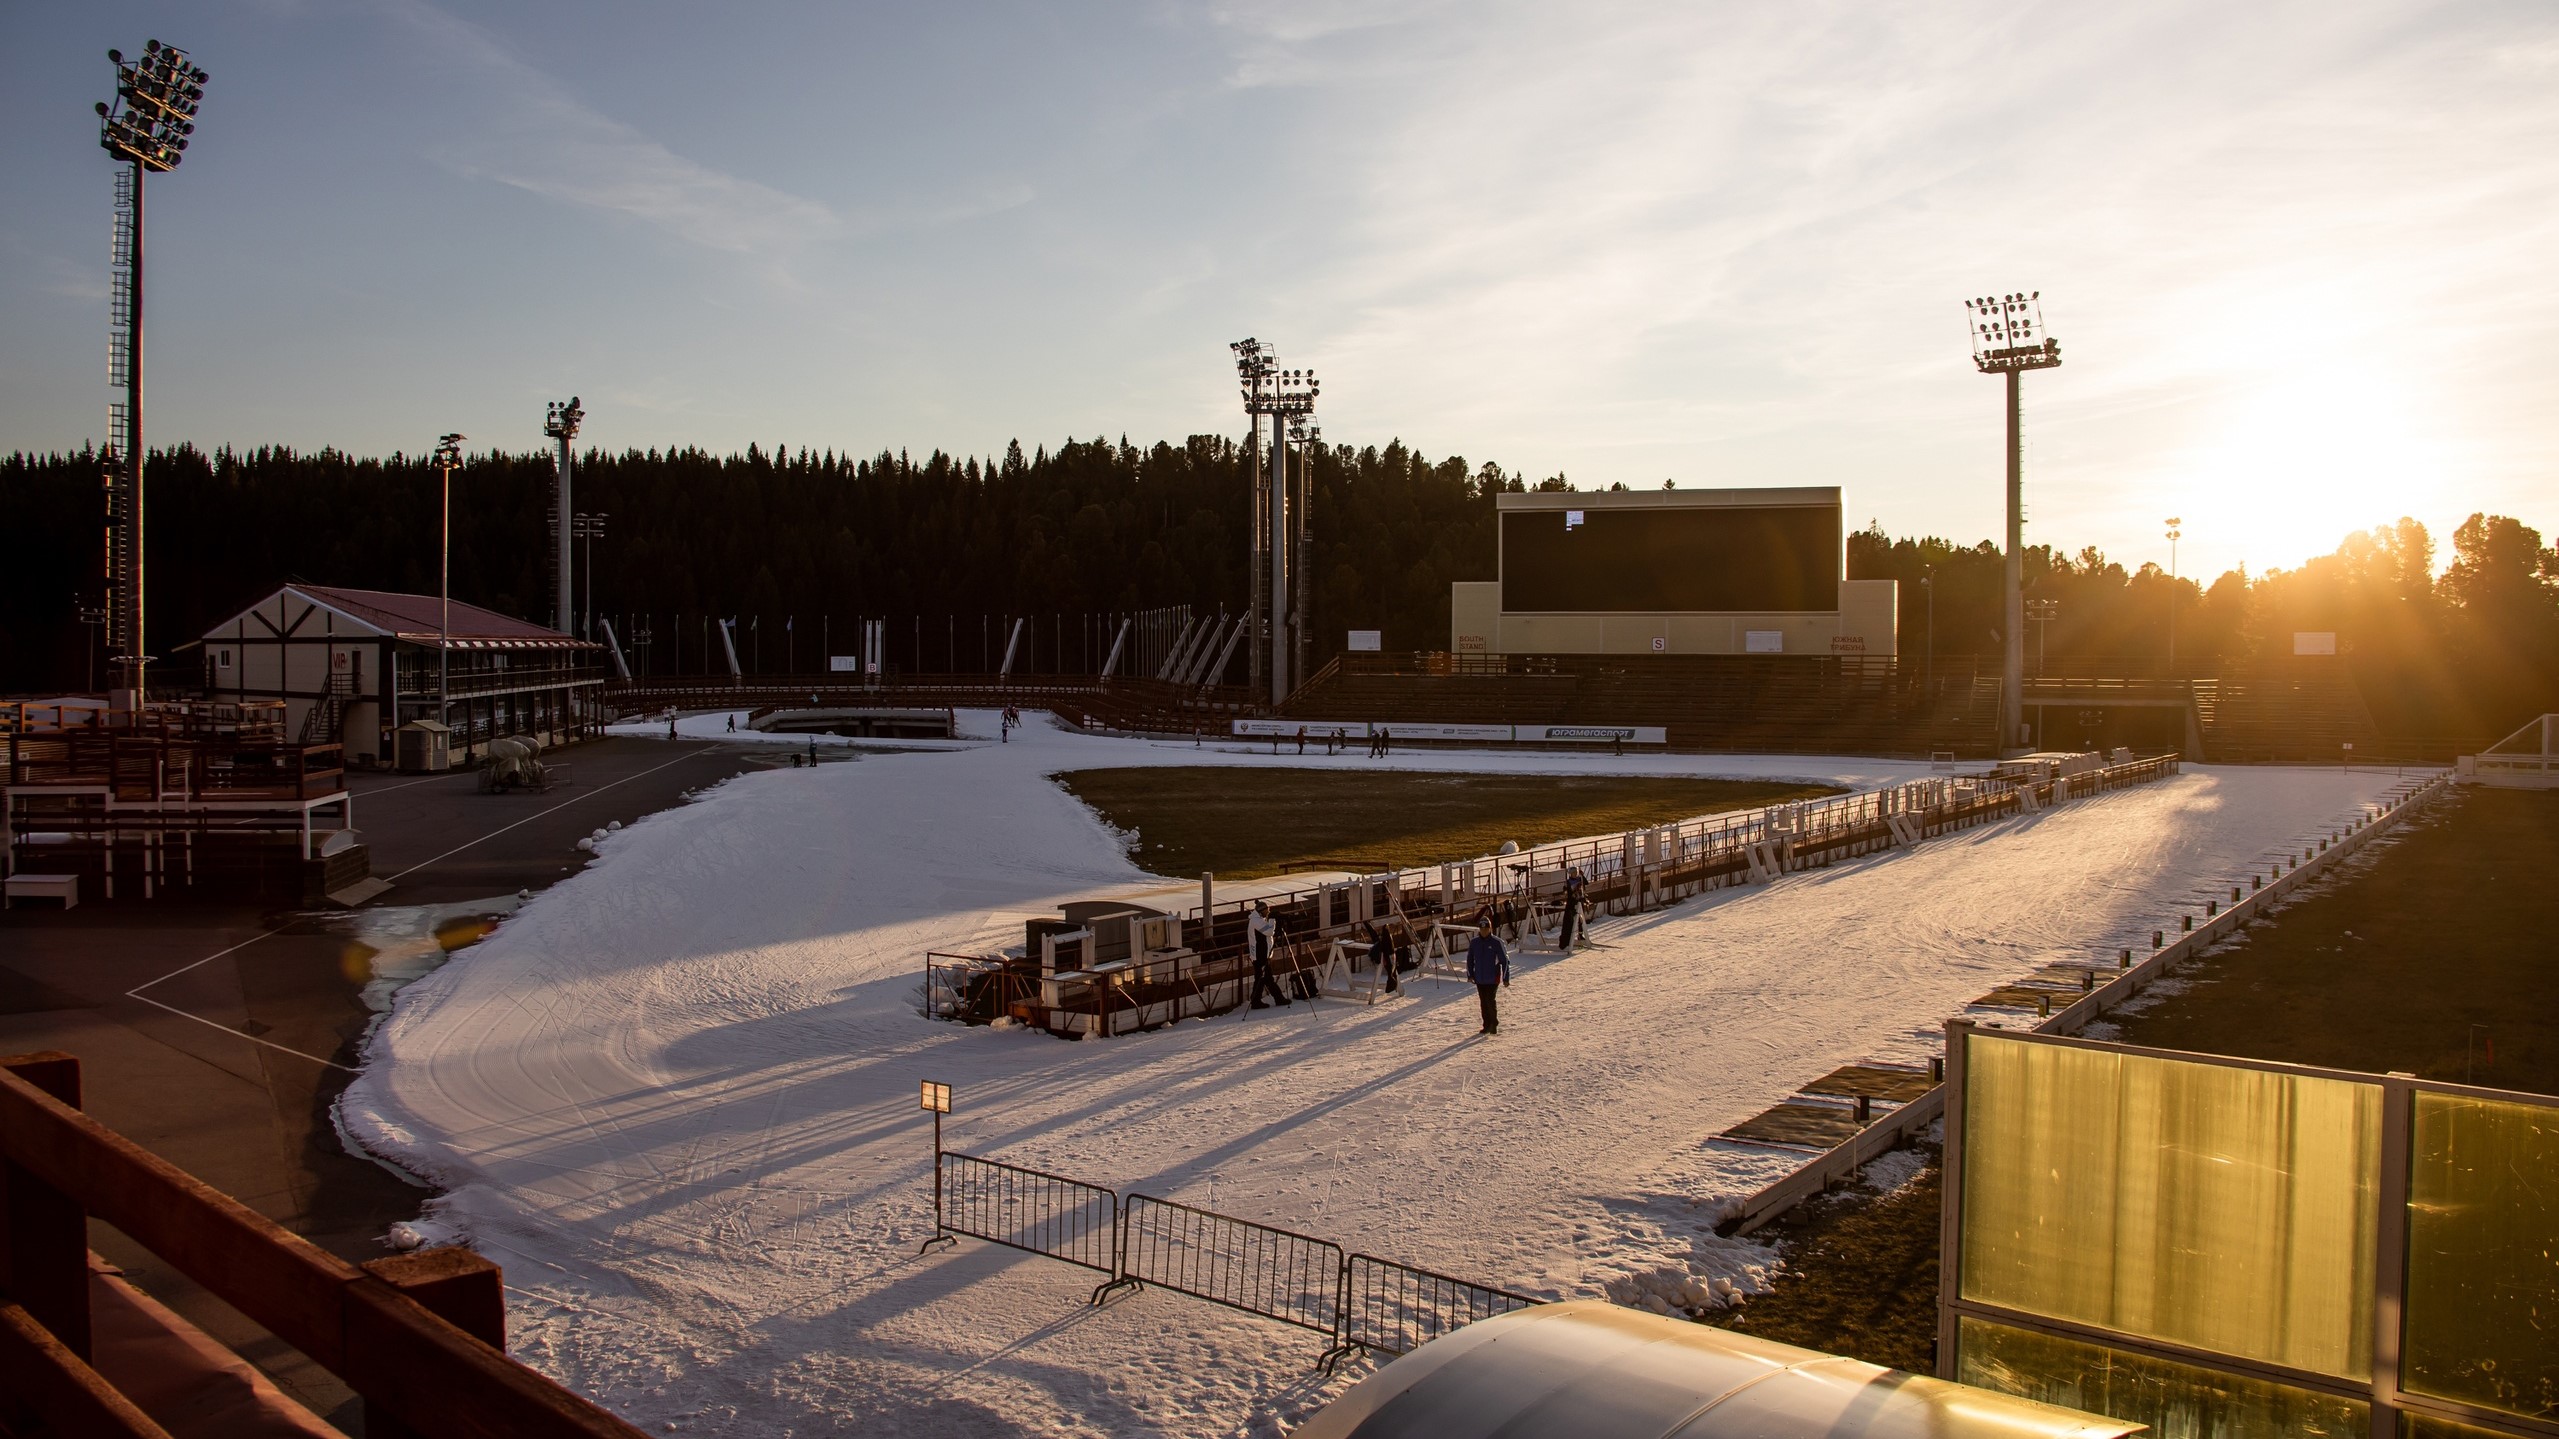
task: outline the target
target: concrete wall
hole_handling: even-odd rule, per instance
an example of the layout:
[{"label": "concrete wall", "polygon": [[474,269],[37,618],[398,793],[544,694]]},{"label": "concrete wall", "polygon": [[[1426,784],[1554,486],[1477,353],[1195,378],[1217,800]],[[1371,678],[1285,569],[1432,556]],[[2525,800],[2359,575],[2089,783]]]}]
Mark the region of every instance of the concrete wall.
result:
[{"label": "concrete wall", "polygon": [[1458,582],[1452,584],[1452,635],[1449,649],[1455,653],[1497,652],[1500,619],[1500,584],[1496,581],[1483,582]]}]

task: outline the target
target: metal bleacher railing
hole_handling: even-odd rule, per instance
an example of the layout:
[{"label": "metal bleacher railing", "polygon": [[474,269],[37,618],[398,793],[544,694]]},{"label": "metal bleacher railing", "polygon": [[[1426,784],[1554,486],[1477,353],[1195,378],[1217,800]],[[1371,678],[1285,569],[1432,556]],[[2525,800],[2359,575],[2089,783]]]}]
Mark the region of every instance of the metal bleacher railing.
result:
[{"label": "metal bleacher railing", "polygon": [[1116,1292],[1151,1286],[1312,1331],[1330,1340],[1318,1363],[1327,1370],[1362,1350],[1395,1356],[1472,1321],[1547,1301],[1364,1254],[1349,1254],[1332,1241],[1140,1193],[1124,1195],[1070,1177],[943,1150],[936,1161],[937,1228],[926,1249],[964,1234],[1109,1274],[1090,1299],[1100,1305]]}]

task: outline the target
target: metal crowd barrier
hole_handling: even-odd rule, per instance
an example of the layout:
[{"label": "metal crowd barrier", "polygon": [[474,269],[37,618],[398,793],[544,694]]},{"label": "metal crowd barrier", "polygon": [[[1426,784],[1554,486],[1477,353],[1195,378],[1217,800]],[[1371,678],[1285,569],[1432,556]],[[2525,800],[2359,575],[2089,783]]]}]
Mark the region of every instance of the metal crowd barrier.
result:
[{"label": "metal crowd barrier", "polygon": [[1150,1285],[1312,1331],[1331,1341],[1319,1362],[1326,1371],[1362,1349],[1395,1356],[1478,1319],[1545,1302],[1530,1296],[1366,1255],[1349,1255],[1336,1243],[1143,1194],[1120,1195],[1068,1177],[942,1150],[936,1164],[936,1232],[924,1248],[965,1235],[1058,1259],[1111,1276],[1090,1297],[1098,1305],[1116,1291]]},{"label": "metal crowd barrier", "polygon": [[1324,1357],[1327,1370],[1361,1348],[1391,1356],[1404,1354],[1426,1342],[1475,1321],[1544,1302],[1533,1297],[1354,1252],[1347,1259],[1342,1274],[1341,1324],[1335,1348]]},{"label": "metal crowd barrier", "polygon": [[1344,1250],[1328,1241],[1140,1194],[1132,1194],[1121,1205],[1121,1273],[1106,1290],[1149,1284],[1339,1338]]},{"label": "metal crowd barrier", "polygon": [[1120,1207],[1115,1192],[1059,1175],[944,1150],[936,1159],[937,1233],[927,1245],[960,1234],[1054,1258],[1116,1277]]}]

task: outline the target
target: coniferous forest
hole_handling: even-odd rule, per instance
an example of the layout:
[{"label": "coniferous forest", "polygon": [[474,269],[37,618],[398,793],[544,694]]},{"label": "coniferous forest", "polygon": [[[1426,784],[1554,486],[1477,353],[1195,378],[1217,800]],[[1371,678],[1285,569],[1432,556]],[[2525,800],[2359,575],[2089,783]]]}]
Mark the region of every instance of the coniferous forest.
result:
[{"label": "coniferous forest", "polygon": [[[884,453],[866,458],[800,450],[587,452],[576,473],[575,509],[610,516],[592,551],[592,610],[685,634],[685,671],[702,671],[695,628],[704,615],[736,616],[760,636],[753,663],[765,671],[820,668],[818,627],[888,616],[893,670],[977,669],[980,647],[947,639],[987,616],[1095,616],[1175,604],[1210,612],[1241,605],[1250,530],[1246,454],[1232,437],[1200,436],[1145,448],[1099,438],[984,458]],[[2332,631],[2385,732],[2434,735],[2499,733],[2559,704],[2559,556],[2518,519],[2478,515],[2458,527],[2439,573],[2435,538],[2413,520],[2379,523],[2297,569],[2196,579],[2040,545],[2025,556],[2029,597],[2057,601],[2054,617],[2027,630],[2029,663],[2159,666],[2173,645],[2178,669],[2202,673],[2289,657],[2295,630]],[[368,458],[270,448],[207,454],[184,446],[152,454],[148,485],[147,567],[153,649],[164,653],[285,581],[435,593],[439,475],[420,457]],[[1317,664],[1353,629],[1381,629],[1389,651],[1446,647],[1450,582],[1495,576],[1495,492],[1570,487],[1563,475],[1532,482],[1495,464],[1418,455],[1399,443],[1315,454],[1310,525]],[[84,452],[0,457],[0,512],[8,521],[8,563],[0,569],[0,693],[84,688],[90,636],[76,610],[98,602],[102,555],[100,459]],[[453,595],[510,614],[547,619],[548,454],[474,454],[454,477]],[[1901,651],[1912,659],[1997,654],[2000,559],[1995,544],[1891,536],[1872,525],[1848,537],[1848,576],[1901,580]],[[1037,668],[1075,668],[1077,653],[1049,646]],[[808,626],[784,646],[783,625]]]}]

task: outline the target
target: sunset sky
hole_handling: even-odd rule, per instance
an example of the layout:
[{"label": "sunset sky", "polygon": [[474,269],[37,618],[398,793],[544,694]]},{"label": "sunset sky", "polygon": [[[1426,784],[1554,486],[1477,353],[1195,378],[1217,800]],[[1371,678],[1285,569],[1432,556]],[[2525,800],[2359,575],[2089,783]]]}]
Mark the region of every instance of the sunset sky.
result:
[{"label": "sunset sky", "polygon": [[2559,8],[2550,4],[1473,4],[1401,3],[982,5],[23,0],[0,9],[0,450],[69,448],[104,435],[110,175],[90,106],[112,90],[106,48],[179,43],[213,76],[187,164],[150,190],[150,439],[416,452],[458,428],[478,447],[535,448],[545,400],[582,395],[595,445],[952,450],[1242,430],[1226,342],[1254,334],[1321,374],[1326,438],[1449,453],[1583,486],[1839,484],[1854,522],[1975,541],[2000,524],[2000,394],[1967,360],[1963,297],[2036,288],[2066,364],[2027,380],[2029,539],[2165,563],[2164,516],[2183,518],[2186,572],[2295,565],[2355,528],[2414,513],[2439,535],[2481,508],[2559,528]]}]

